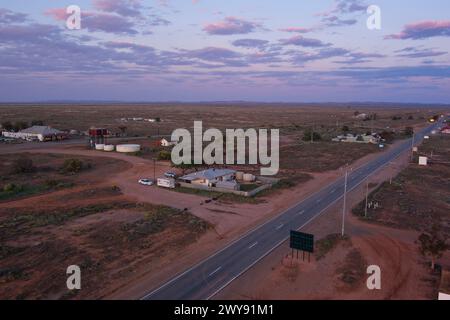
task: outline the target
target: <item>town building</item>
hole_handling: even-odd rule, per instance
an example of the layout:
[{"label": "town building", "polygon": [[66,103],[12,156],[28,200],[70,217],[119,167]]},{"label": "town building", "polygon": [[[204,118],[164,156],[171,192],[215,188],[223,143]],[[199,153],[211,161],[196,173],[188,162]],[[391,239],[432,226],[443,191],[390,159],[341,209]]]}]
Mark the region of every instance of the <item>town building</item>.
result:
[{"label": "town building", "polygon": [[10,132],[6,131],[2,132],[2,136],[9,138],[21,139],[29,141],[49,141],[62,140],[68,138],[68,133],[52,128],[48,126],[33,126],[26,129],[24,129],[18,132]]},{"label": "town building", "polygon": [[379,144],[381,141],[381,137],[377,134],[343,134],[345,135],[340,135],[335,138],[332,139],[332,141],[339,142],[363,143]]},{"label": "town building", "polygon": [[170,141],[164,138],[160,140],[160,145],[164,147],[168,147],[176,145],[178,143],[175,141]]},{"label": "town building", "polygon": [[450,134],[450,126],[447,126],[443,127],[440,131],[441,133],[446,134]]},{"label": "town building", "polygon": [[179,181],[183,183],[201,186],[210,187],[222,188],[224,189],[239,190],[239,185],[236,180],[236,171],[229,169],[208,169],[202,171],[194,172],[190,174],[180,177]]}]

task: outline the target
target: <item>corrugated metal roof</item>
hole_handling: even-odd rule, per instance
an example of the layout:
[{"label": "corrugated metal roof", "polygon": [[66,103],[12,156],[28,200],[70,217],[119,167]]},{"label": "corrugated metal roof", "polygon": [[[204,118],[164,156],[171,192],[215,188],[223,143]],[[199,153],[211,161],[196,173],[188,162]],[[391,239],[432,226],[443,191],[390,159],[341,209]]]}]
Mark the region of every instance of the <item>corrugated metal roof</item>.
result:
[{"label": "corrugated metal roof", "polygon": [[213,180],[219,177],[225,176],[226,175],[233,174],[237,171],[229,169],[228,169],[209,169],[201,171],[200,171],[189,174],[182,177],[179,179],[186,180],[195,180],[200,179]]},{"label": "corrugated metal roof", "polygon": [[34,134],[49,135],[58,134],[62,133],[62,131],[55,129],[52,128],[48,126],[32,126],[32,127],[19,131],[22,133]]}]

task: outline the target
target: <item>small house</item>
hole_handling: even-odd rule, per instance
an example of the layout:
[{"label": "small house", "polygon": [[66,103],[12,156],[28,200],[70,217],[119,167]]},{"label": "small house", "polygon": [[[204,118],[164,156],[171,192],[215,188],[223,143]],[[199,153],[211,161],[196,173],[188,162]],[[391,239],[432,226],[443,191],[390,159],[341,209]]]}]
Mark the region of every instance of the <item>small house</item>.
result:
[{"label": "small house", "polygon": [[192,173],[179,178],[180,181],[188,184],[204,186],[211,187],[223,188],[227,189],[238,190],[239,186],[235,179],[236,175],[236,171],[229,169],[216,169],[212,168],[214,169],[209,169]]},{"label": "small house", "polygon": [[164,147],[168,147],[176,145],[178,143],[175,141],[170,141],[164,138],[160,140],[160,145]]}]

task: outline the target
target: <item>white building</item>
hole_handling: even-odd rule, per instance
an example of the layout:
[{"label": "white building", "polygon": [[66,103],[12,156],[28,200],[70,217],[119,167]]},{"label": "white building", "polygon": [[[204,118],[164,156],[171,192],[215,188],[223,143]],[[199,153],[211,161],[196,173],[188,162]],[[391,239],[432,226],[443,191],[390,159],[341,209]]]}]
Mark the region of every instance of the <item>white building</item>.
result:
[{"label": "white building", "polygon": [[177,144],[177,142],[175,141],[170,141],[164,138],[160,140],[160,142],[161,146],[166,147],[173,146]]},{"label": "white building", "polygon": [[5,131],[1,133],[5,137],[11,138],[22,139],[30,141],[36,140],[40,141],[44,141],[61,140],[67,138],[67,134],[66,133],[56,129],[54,129],[48,126],[32,126],[32,127],[22,130],[18,132],[11,132]]},{"label": "white building", "polygon": [[200,171],[189,174],[179,178],[180,181],[186,183],[196,185],[211,187],[223,188],[228,189],[237,190],[239,189],[239,185],[235,179],[236,174],[236,170],[226,169],[208,169],[206,170]]},{"label": "white building", "polygon": [[364,134],[359,134],[355,135],[351,134],[343,134],[345,135],[340,135],[335,138],[332,139],[332,141],[339,142],[363,143],[365,143],[378,144],[381,140],[381,138],[376,134],[368,134],[370,135]]},{"label": "white building", "polygon": [[362,120],[364,120],[368,118],[368,115],[365,113],[362,113],[355,115],[354,118]]},{"label": "white building", "polygon": [[450,272],[445,270],[442,273],[441,278],[441,282],[438,295],[438,300],[450,300]]}]

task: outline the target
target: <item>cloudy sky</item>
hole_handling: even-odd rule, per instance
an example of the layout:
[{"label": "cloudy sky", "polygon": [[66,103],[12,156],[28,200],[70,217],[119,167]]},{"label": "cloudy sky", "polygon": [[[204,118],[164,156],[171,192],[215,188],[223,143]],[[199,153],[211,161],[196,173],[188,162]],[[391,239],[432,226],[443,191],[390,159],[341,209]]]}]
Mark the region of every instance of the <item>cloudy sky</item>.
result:
[{"label": "cloudy sky", "polygon": [[[155,101],[207,101],[230,100],[301,102],[349,101],[374,101],[450,103],[450,0],[369,0],[250,0],[61,0],[1,0],[0,5],[0,101],[98,100]],[[81,30],[69,30],[66,26],[68,5],[78,5],[81,9]],[[381,10],[381,30],[368,30],[366,22],[368,5],[377,5]]]}]

